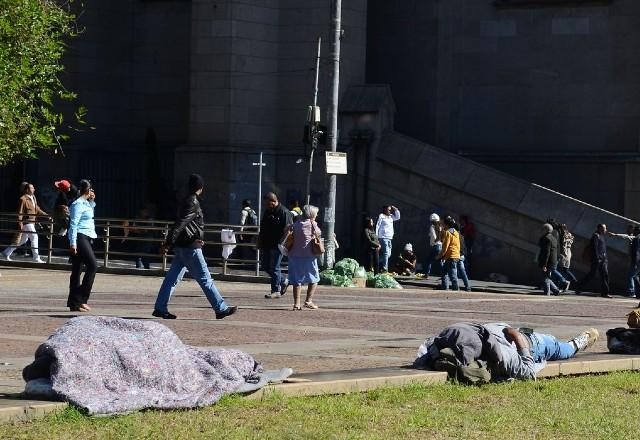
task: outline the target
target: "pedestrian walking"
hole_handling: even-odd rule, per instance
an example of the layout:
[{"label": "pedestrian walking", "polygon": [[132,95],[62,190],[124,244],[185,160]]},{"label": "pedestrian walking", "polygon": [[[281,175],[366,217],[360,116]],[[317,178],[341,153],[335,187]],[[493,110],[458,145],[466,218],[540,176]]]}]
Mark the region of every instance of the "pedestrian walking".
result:
[{"label": "pedestrian walking", "polygon": [[561,291],[567,291],[570,285],[570,281],[566,279],[558,269],[558,257],[559,247],[561,243],[559,235],[559,223],[553,218],[546,219],[546,223],[551,225],[553,229],[552,234],[556,240],[557,245],[556,248],[555,262],[554,266],[550,268],[551,273],[551,277],[554,282],[557,286],[561,287]]},{"label": "pedestrian walking", "polygon": [[438,214],[432,213],[430,217],[430,223],[428,235],[428,253],[424,272],[427,279],[431,274],[431,270],[434,263],[439,264],[442,273],[442,263],[437,260],[437,257],[442,250],[442,226],[440,222],[440,218]]},{"label": "pedestrian walking", "polygon": [[245,227],[253,227],[247,230],[253,233],[257,230],[254,227],[258,225],[258,216],[254,209],[251,206],[251,201],[245,198],[242,202],[242,208],[240,212],[240,233],[238,237],[238,241],[241,245],[239,247],[240,259],[255,259],[255,251],[251,246],[255,241],[255,235],[251,234],[243,234]]},{"label": "pedestrian walking", "polygon": [[606,247],[606,238],[607,228],[605,224],[598,224],[596,230],[590,240],[587,254],[590,261],[590,269],[583,279],[578,281],[575,287],[576,294],[580,294],[585,285],[595,276],[596,272],[600,274],[601,288],[601,297],[611,298],[609,284],[608,263],[608,259]]},{"label": "pedestrian walking", "polygon": [[[94,219],[95,205],[95,194],[90,181],[85,179],[80,181],[80,196],[71,204],[68,234],[72,267],[67,304],[71,311],[87,312],[91,310],[88,303],[97,270],[97,261],[92,246],[93,239],[97,238]],[[86,269],[81,283],[80,278],[83,265]]]},{"label": "pedestrian walking", "polygon": [[455,226],[455,222],[452,217],[447,216],[444,221],[445,230],[442,235],[442,250],[435,259],[443,260],[443,272],[441,280],[441,286],[443,290],[449,290],[449,282],[451,282],[451,286],[453,290],[459,290],[457,270],[458,263],[460,259],[460,235]]},{"label": "pedestrian walking", "polygon": [[[317,260],[317,255],[314,251],[313,241],[320,241],[321,232],[316,222],[316,218],[318,213],[318,208],[312,205],[303,205],[301,219],[293,223],[290,227],[293,234],[293,244],[291,248],[288,252],[288,259],[289,263],[288,270],[289,283],[293,286],[293,311],[299,310],[303,307],[307,309],[317,309],[318,307],[313,301],[313,297],[320,278]],[[303,284],[307,284],[307,290],[306,297],[303,306],[300,305],[301,290]]]},{"label": "pedestrian walking", "polygon": [[264,197],[266,208],[261,221],[260,229],[257,246],[261,251],[261,263],[262,267],[269,275],[271,279],[271,290],[269,294],[265,294],[265,298],[270,299],[274,299],[279,298],[286,293],[289,282],[281,273],[281,264],[283,256],[278,246],[287,227],[293,223],[292,219],[291,212],[281,204],[276,194],[269,192]]},{"label": "pedestrian walking", "polygon": [[640,238],[640,226],[629,224],[627,230],[627,234],[619,234],[607,231],[608,235],[627,239],[629,242],[629,268],[627,276],[627,281],[628,291],[627,296],[631,298],[636,298],[636,289],[640,289],[640,279],[639,275],[640,269],[640,247],[638,241]]},{"label": "pedestrian walking", "polygon": [[379,269],[379,254],[381,247],[380,243],[375,231],[374,222],[372,218],[367,216],[364,220],[363,229],[363,239],[364,247],[363,251],[364,257],[364,265],[368,271],[377,274]]},{"label": "pedestrian walking", "polygon": [[35,194],[35,188],[33,184],[24,181],[21,185],[21,197],[19,198],[18,215],[18,226],[19,232],[15,238],[13,245],[6,248],[2,254],[7,261],[11,261],[11,256],[16,248],[24,244],[28,241],[30,242],[33,262],[38,263],[45,263],[39,258],[38,241],[38,236],[36,228],[37,220],[36,216],[48,216],[48,214],[39,207]]},{"label": "pedestrian walking", "polygon": [[544,294],[548,296],[552,294],[555,295],[559,295],[560,289],[556,286],[551,277],[551,268],[557,263],[556,259],[557,251],[557,241],[555,237],[552,233],[553,229],[552,225],[546,223],[542,225],[543,233],[539,240],[538,262],[538,267],[542,270],[544,277]]},{"label": "pedestrian walking", "polygon": [[572,248],[574,240],[574,236],[570,233],[566,224],[560,224],[558,232],[559,240],[558,244],[559,248],[558,255],[559,259],[558,266],[560,273],[570,282],[577,283],[577,279],[570,269],[572,256]]},{"label": "pedestrian walking", "polygon": [[460,234],[460,258],[457,264],[457,274],[460,279],[462,279],[465,289],[465,291],[471,291],[471,288],[465,264],[468,260],[468,248],[466,244],[466,240],[463,234],[459,230]]},{"label": "pedestrian walking", "polygon": [[216,319],[222,319],[237,312],[237,306],[228,306],[216,287],[210,273],[202,252],[202,248],[204,244],[204,220],[199,198],[204,190],[204,179],[198,174],[190,174],[188,181],[188,194],[183,200],[178,212],[178,215],[161,248],[162,254],[166,254],[172,247],[174,255],[171,266],[165,277],[159,290],[152,315],[165,319],[175,319],[176,315],[168,312],[168,303],[177,285],[182,279],[187,269],[192,278],[196,280],[215,312]]},{"label": "pedestrian walking", "polygon": [[399,209],[392,205],[386,205],[382,207],[381,212],[378,217],[376,225],[376,234],[379,240],[381,246],[379,264],[379,270],[382,272],[388,272],[388,265],[392,250],[392,242],[394,234],[394,222],[400,220],[400,213]]}]

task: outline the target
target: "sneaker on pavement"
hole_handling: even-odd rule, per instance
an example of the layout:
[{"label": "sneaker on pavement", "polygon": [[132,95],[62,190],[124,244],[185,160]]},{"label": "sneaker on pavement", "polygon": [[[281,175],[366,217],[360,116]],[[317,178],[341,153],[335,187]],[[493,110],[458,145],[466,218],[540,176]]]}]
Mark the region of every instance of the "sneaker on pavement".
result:
[{"label": "sneaker on pavement", "polygon": [[280,292],[272,292],[269,294],[265,294],[265,298],[268,299],[276,299],[281,297],[282,295],[281,296]]},{"label": "sneaker on pavement", "polygon": [[215,315],[216,319],[224,319],[224,318],[233,314],[238,310],[238,306],[230,306],[225,310],[220,312],[216,312]]},{"label": "sneaker on pavement", "polygon": [[45,263],[42,259],[38,258],[34,260],[33,259],[34,263],[41,263],[39,264]]},{"label": "sneaker on pavement", "polygon": [[590,347],[596,342],[599,337],[599,333],[597,329],[593,328],[589,328],[584,331],[580,334],[574,338],[570,340],[576,347],[578,349],[575,351],[581,351],[585,350]]}]

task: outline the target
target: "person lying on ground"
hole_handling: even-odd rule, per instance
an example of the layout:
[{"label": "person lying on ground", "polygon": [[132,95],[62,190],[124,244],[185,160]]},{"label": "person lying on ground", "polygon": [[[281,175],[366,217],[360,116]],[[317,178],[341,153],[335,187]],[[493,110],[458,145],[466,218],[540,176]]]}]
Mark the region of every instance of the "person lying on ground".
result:
[{"label": "person lying on ground", "polygon": [[505,323],[458,323],[444,328],[437,336],[428,338],[419,348],[418,356],[414,363],[414,368],[438,369],[443,356],[448,358],[455,368],[471,366],[487,369],[491,381],[501,381],[511,379],[535,379],[537,373],[545,367],[547,361],[562,360],[572,358],[578,351],[582,351],[593,345],[599,337],[598,330],[590,327],[565,343],[552,335],[536,332],[531,329],[512,327]]}]

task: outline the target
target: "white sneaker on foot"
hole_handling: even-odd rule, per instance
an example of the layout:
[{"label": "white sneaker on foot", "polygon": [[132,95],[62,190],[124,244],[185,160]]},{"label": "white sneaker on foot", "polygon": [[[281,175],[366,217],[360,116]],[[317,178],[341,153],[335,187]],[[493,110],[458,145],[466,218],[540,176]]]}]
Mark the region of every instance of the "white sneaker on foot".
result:
[{"label": "white sneaker on foot", "polygon": [[40,258],[38,258],[34,260],[33,259],[34,263],[46,263]]},{"label": "white sneaker on foot", "polygon": [[575,345],[577,349],[576,351],[581,351],[585,350],[590,347],[596,342],[599,337],[599,333],[597,329],[593,328],[589,328],[584,331],[580,334],[569,341]]}]

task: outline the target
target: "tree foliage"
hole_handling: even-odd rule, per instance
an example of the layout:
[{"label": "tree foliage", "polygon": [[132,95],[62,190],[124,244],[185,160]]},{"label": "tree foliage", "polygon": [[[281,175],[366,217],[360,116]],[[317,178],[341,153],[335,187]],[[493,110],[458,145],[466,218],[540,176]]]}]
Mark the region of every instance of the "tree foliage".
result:
[{"label": "tree foliage", "polygon": [[[73,101],[77,96],[63,86],[59,76],[64,69],[62,58],[66,48],[65,40],[76,35],[75,16],[71,8],[71,0],[64,2],[49,0],[0,0],[0,165],[24,158],[34,158],[41,150],[55,151],[67,136],[60,131],[67,123],[65,116],[58,108],[61,101]],[[85,109],[79,108],[75,113],[76,122],[81,120]]]}]

